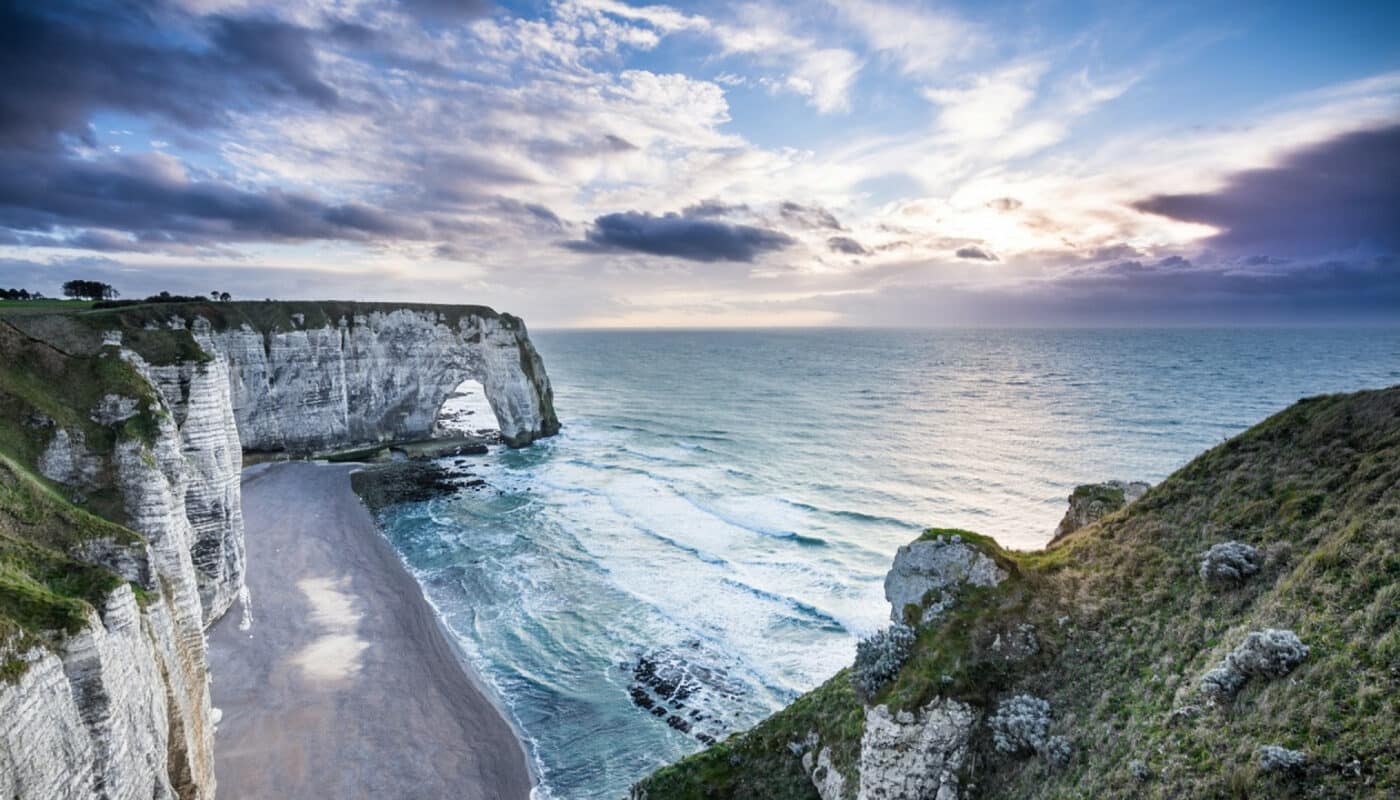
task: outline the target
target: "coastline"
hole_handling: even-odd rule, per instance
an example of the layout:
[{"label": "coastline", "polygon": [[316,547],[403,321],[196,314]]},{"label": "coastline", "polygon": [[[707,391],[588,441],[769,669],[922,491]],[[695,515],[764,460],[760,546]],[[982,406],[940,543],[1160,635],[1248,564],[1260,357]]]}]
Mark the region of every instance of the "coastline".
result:
[{"label": "coastline", "polygon": [[529,797],[535,780],[521,736],[444,628],[440,617],[349,484],[356,466],[290,462],[252,466],[242,473],[251,610],[241,603],[208,631],[213,703],[222,713],[215,744],[220,797],[448,797],[519,800]]}]

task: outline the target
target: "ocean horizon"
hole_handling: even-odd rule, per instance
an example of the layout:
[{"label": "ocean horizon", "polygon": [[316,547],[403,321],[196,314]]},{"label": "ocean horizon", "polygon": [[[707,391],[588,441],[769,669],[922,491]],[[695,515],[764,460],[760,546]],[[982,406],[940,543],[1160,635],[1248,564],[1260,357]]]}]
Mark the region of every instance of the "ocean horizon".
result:
[{"label": "ocean horizon", "polygon": [[[1160,481],[1197,454],[1306,396],[1400,384],[1400,327],[1269,326],[1261,328],[804,328],[669,330],[537,330],[531,335],[549,368],[563,431],[531,448],[441,462],[484,483],[445,497],[393,507],[380,514],[380,526],[525,740],[545,798],[615,798],[648,772],[761,720],[850,663],[856,642],[889,622],[881,584],[896,549],[930,527],[962,528],[994,536],[1005,547],[1036,550],[1049,540],[1074,485],[1111,479]],[[657,680],[686,687],[685,713],[658,715],[647,706]],[[479,395],[449,400],[448,413],[489,414]]]}]

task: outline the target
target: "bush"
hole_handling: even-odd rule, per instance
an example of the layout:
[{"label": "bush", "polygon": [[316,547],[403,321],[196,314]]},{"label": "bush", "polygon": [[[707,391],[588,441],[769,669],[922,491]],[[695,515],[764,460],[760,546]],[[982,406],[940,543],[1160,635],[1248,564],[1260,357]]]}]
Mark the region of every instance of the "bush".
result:
[{"label": "bush", "polygon": [[895,624],[860,641],[857,646],[857,653],[851,676],[853,688],[861,700],[868,703],[881,688],[894,678],[910,655],[916,638],[913,627],[903,624]]},{"label": "bush", "polygon": [[1260,559],[1257,549],[1247,544],[1235,541],[1213,545],[1202,557],[1199,567],[1199,574],[1202,580],[1209,584],[1224,585],[1239,583],[1249,576],[1258,572],[1260,568]]},{"label": "bush", "polygon": [[1228,654],[1221,664],[1204,675],[1201,682],[1201,691],[1217,699],[1229,700],[1251,676],[1271,678],[1283,677],[1306,658],[1310,650],[1292,631],[1277,629],[1250,632],[1241,644]]},{"label": "bush", "polygon": [[1289,749],[1275,745],[1263,745],[1255,752],[1260,768],[1266,772],[1286,772],[1290,773],[1302,770],[1307,762],[1307,755],[1303,752]]}]

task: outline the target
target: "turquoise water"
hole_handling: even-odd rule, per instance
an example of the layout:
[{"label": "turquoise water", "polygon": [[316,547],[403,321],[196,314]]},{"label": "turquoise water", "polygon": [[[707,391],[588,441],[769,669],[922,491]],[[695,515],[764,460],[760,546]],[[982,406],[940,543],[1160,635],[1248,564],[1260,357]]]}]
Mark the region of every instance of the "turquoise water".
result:
[{"label": "turquoise water", "polygon": [[[703,746],[700,738],[751,725],[851,661],[856,639],[885,624],[881,582],[895,549],[929,525],[987,532],[1009,547],[1036,548],[1048,539],[1074,484],[1111,478],[1160,480],[1197,453],[1304,396],[1400,383],[1400,329],[1360,330],[539,332],[533,336],[549,367],[564,432],[524,451],[503,451],[468,460],[486,487],[387,511],[383,528],[523,732],[542,780],[542,798],[619,798],[636,777]],[[685,721],[685,733],[632,700],[639,688],[648,703],[658,683],[673,697],[664,715]]]}]

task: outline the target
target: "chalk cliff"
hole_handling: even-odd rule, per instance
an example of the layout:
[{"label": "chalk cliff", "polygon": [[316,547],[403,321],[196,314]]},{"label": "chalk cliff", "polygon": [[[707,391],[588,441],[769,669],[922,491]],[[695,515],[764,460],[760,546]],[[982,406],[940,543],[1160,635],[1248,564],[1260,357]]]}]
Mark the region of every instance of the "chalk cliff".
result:
[{"label": "chalk cliff", "polygon": [[96,313],[0,315],[0,594],[0,798],[209,798],[214,796],[213,736],[217,719],[209,700],[204,628],[226,611],[242,589],[245,564],[239,476],[244,449],[299,453],[386,439],[428,435],[441,401],[465,378],[482,382],[508,445],[522,446],[558,430],[548,378],[520,320],[482,308],[333,303],[236,303],[125,307]]}]

